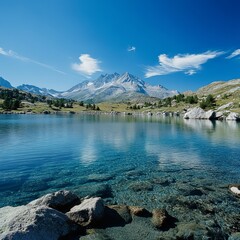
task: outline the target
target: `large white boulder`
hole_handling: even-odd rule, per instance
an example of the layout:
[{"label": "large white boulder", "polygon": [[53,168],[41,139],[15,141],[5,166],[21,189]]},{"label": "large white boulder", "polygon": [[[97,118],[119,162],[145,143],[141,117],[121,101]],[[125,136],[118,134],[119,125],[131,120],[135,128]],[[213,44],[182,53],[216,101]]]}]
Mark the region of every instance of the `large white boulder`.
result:
[{"label": "large white boulder", "polygon": [[91,224],[93,224],[98,221],[103,217],[104,213],[104,209],[105,207],[103,201],[100,197],[94,197],[96,198],[91,198],[83,200],[84,201],[80,204],[75,206],[68,212],[66,214],[71,220],[77,223],[82,226],[87,226]]},{"label": "large white boulder", "polygon": [[56,240],[62,237],[67,235],[71,232],[77,230],[77,225],[70,223],[71,222],[68,217],[64,214],[54,209],[50,208],[46,206],[27,206],[11,207],[7,206],[7,207],[0,208],[0,239],[3,240],[43,240]]},{"label": "large white boulder", "polygon": [[239,121],[240,119],[240,115],[239,114],[234,112],[230,112],[226,119],[226,120],[230,120]]},{"label": "large white boulder", "polygon": [[199,107],[194,107],[196,108],[193,108],[188,111],[184,114],[184,119],[214,119],[215,117],[215,112],[211,110],[210,110],[206,112],[203,109]]},{"label": "large white boulder", "polygon": [[64,190],[60,190],[62,191],[59,191],[45,195],[29,203],[28,205],[35,206],[40,206],[42,205],[47,206],[60,211],[65,212],[75,205],[80,203],[80,200],[77,195],[69,191]]}]

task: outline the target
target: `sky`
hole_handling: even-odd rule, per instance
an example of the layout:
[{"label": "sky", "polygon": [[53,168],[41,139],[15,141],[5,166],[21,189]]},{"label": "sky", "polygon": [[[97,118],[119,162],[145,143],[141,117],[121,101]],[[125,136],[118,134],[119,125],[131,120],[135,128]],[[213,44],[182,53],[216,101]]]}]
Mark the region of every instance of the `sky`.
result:
[{"label": "sky", "polygon": [[130,72],[152,85],[162,85],[169,89],[175,89],[180,91],[195,90],[214,81],[228,80],[240,77],[240,1],[236,0],[108,0],[44,0],[38,1],[20,0],[0,0],[0,76],[11,82],[14,87],[24,83],[59,90],[66,90],[85,80],[94,80],[101,74],[118,72],[119,73]]}]

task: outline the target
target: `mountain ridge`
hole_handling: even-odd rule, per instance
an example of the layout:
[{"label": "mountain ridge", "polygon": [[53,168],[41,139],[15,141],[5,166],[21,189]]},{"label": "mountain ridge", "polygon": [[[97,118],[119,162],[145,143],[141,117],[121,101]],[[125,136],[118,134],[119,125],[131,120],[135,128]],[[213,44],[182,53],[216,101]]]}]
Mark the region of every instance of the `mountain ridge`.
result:
[{"label": "mountain ridge", "polygon": [[76,85],[67,91],[61,94],[63,97],[86,101],[89,100],[97,100],[96,102],[113,100],[119,98],[119,100],[126,100],[126,95],[128,96],[127,98],[137,98],[138,95],[149,97],[162,98],[179,94],[179,92],[175,90],[169,90],[160,85],[156,86],[149,85],[139,78],[125,71],[125,73],[121,75],[117,73],[109,74],[103,74],[99,76],[96,80],[92,81],[86,80],[81,83]]}]

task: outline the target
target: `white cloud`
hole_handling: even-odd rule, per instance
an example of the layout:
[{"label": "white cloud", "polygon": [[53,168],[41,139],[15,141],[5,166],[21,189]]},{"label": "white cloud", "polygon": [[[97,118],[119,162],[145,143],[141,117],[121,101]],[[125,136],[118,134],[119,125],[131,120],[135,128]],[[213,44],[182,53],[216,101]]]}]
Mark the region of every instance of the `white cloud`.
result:
[{"label": "white cloud", "polygon": [[132,46],[130,47],[128,47],[127,51],[129,52],[134,51],[135,52],[136,51],[136,47]]},{"label": "white cloud", "polygon": [[201,65],[205,63],[209,60],[214,58],[224,53],[225,52],[212,51],[208,51],[200,54],[180,54],[176,55],[172,58],[169,58],[166,54],[162,54],[158,56],[159,60],[159,65],[155,66],[151,66],[147,67],[145,75],[146,78],[159,75],[165,75],[176,72],[183,72],[188,75],[192,75],[196,73],[197,70],[201,69]]},{"label": "white cloud", "polygon": [[230,59],[240,55],[240,49],[237,49],[231,53],[232,54],[225,58]]},{"label": "white cloud", "polygon": [[87,75],[89,76],[97,72],[102,71],[99,65],[101,62],[98,60],[93,58],[88,54],[81,54],[79,58],[80,62],[81,63],[76,63],[72,64],[72,69],[85,75]]},{"label": "white cloud", "polygon": [[3,55],[8,56],[8,52],[4,51],[3,48],[0,47],[0,54]]},{"label": "white cloud", "polygon": [[49,69],[62,74],[66,74],[66,73],[55,68],[51,66],[44,63],[39,62],[29,58],[22,56],[15,52],[11,50],[6,51],[2,48],[0,46],[0,55],[2,55],[13,58],[17,59],[21,61],[33,63],[35,64]]}]

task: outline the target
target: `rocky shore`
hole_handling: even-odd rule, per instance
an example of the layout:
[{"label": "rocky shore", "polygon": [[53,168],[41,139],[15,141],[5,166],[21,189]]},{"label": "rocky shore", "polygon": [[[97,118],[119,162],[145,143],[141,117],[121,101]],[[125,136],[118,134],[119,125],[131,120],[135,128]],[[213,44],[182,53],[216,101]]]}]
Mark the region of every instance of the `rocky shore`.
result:
[{"label": "rocky shore", "polygon": [[[173,117],[183,117],[184,119],[188,119],[219,120],[236,121],[240,121],[240,114],[226,110],[222,110],[220,109],[215,111],[213,110],[204,111],[202,108],[198,107],[193,107],[195,108],[190,108],[185,110],[181,112],[176,111],[176,112],[167,111],[159,112],[145,111],[139,112],[141,111],[124,112],[112,111],[108,112],[104,111],[86,111],[76,112],[72,111],[64,112],[56,112],[44,111],[40,114],[79,114],[100,115],[114,115],[131,116],[129,115],[138,116],[142,116]],[[0,111],[0,114],[37,114],[33,112],[17,111]]]},{"label": "rocky shore", "polygon": [[[169,214],[166,209],[158,208],[151,211],[139,206],[117,205],[106,205],[101,197],[90,197],[80,198],[75,194],[66,190],[62,190],[45,195],[25,205],[14,207],[8,206],[0,208],[0,239],[5,240],[53,240],[98,239],[119,239],[119,235],[123,239],[224,239],[235,240],[240,239],[240,228],[238,225],[230,236],[226,235],[224,236],[219,232],[213,234],[205,226],[195,222],[189,223],[180,222],[176,217]],[[229,185],[229,192],[237,197],[240,197],[239,184]],[[200,190],[196,190],[191,194],[198,195],[203,194]],[[206,214],[212,213],[215,210],[210,208]],[[171,235],[167,234],[170,229]],[[162,234],[159,233],[166,233],[166,235]]]},{"label": "rocky shore", "polygon": [[166,230],[175,226],[176,219],[168,214],[168,212],[164,209],[155,209],[151,212],[144,208],[136,206],[118,205],[105,205],[103,199],[99,197],[88,197],[81,199],[76,195],[69,191],[64,190],[48,194],[25,205],[16,207],[7,206],[7,207],[0,208],[0,239],[5,240],[13,239],[14,240],[26,240],[30,239],[33,240],[78,239],[103,239],[98,237],[103,234],[97,233],[97,229],[104,229],[114,227],[123,227],[127,224],[134,222],[134,218],[144,218],[149,219],[153,228],[160,230]]}]

